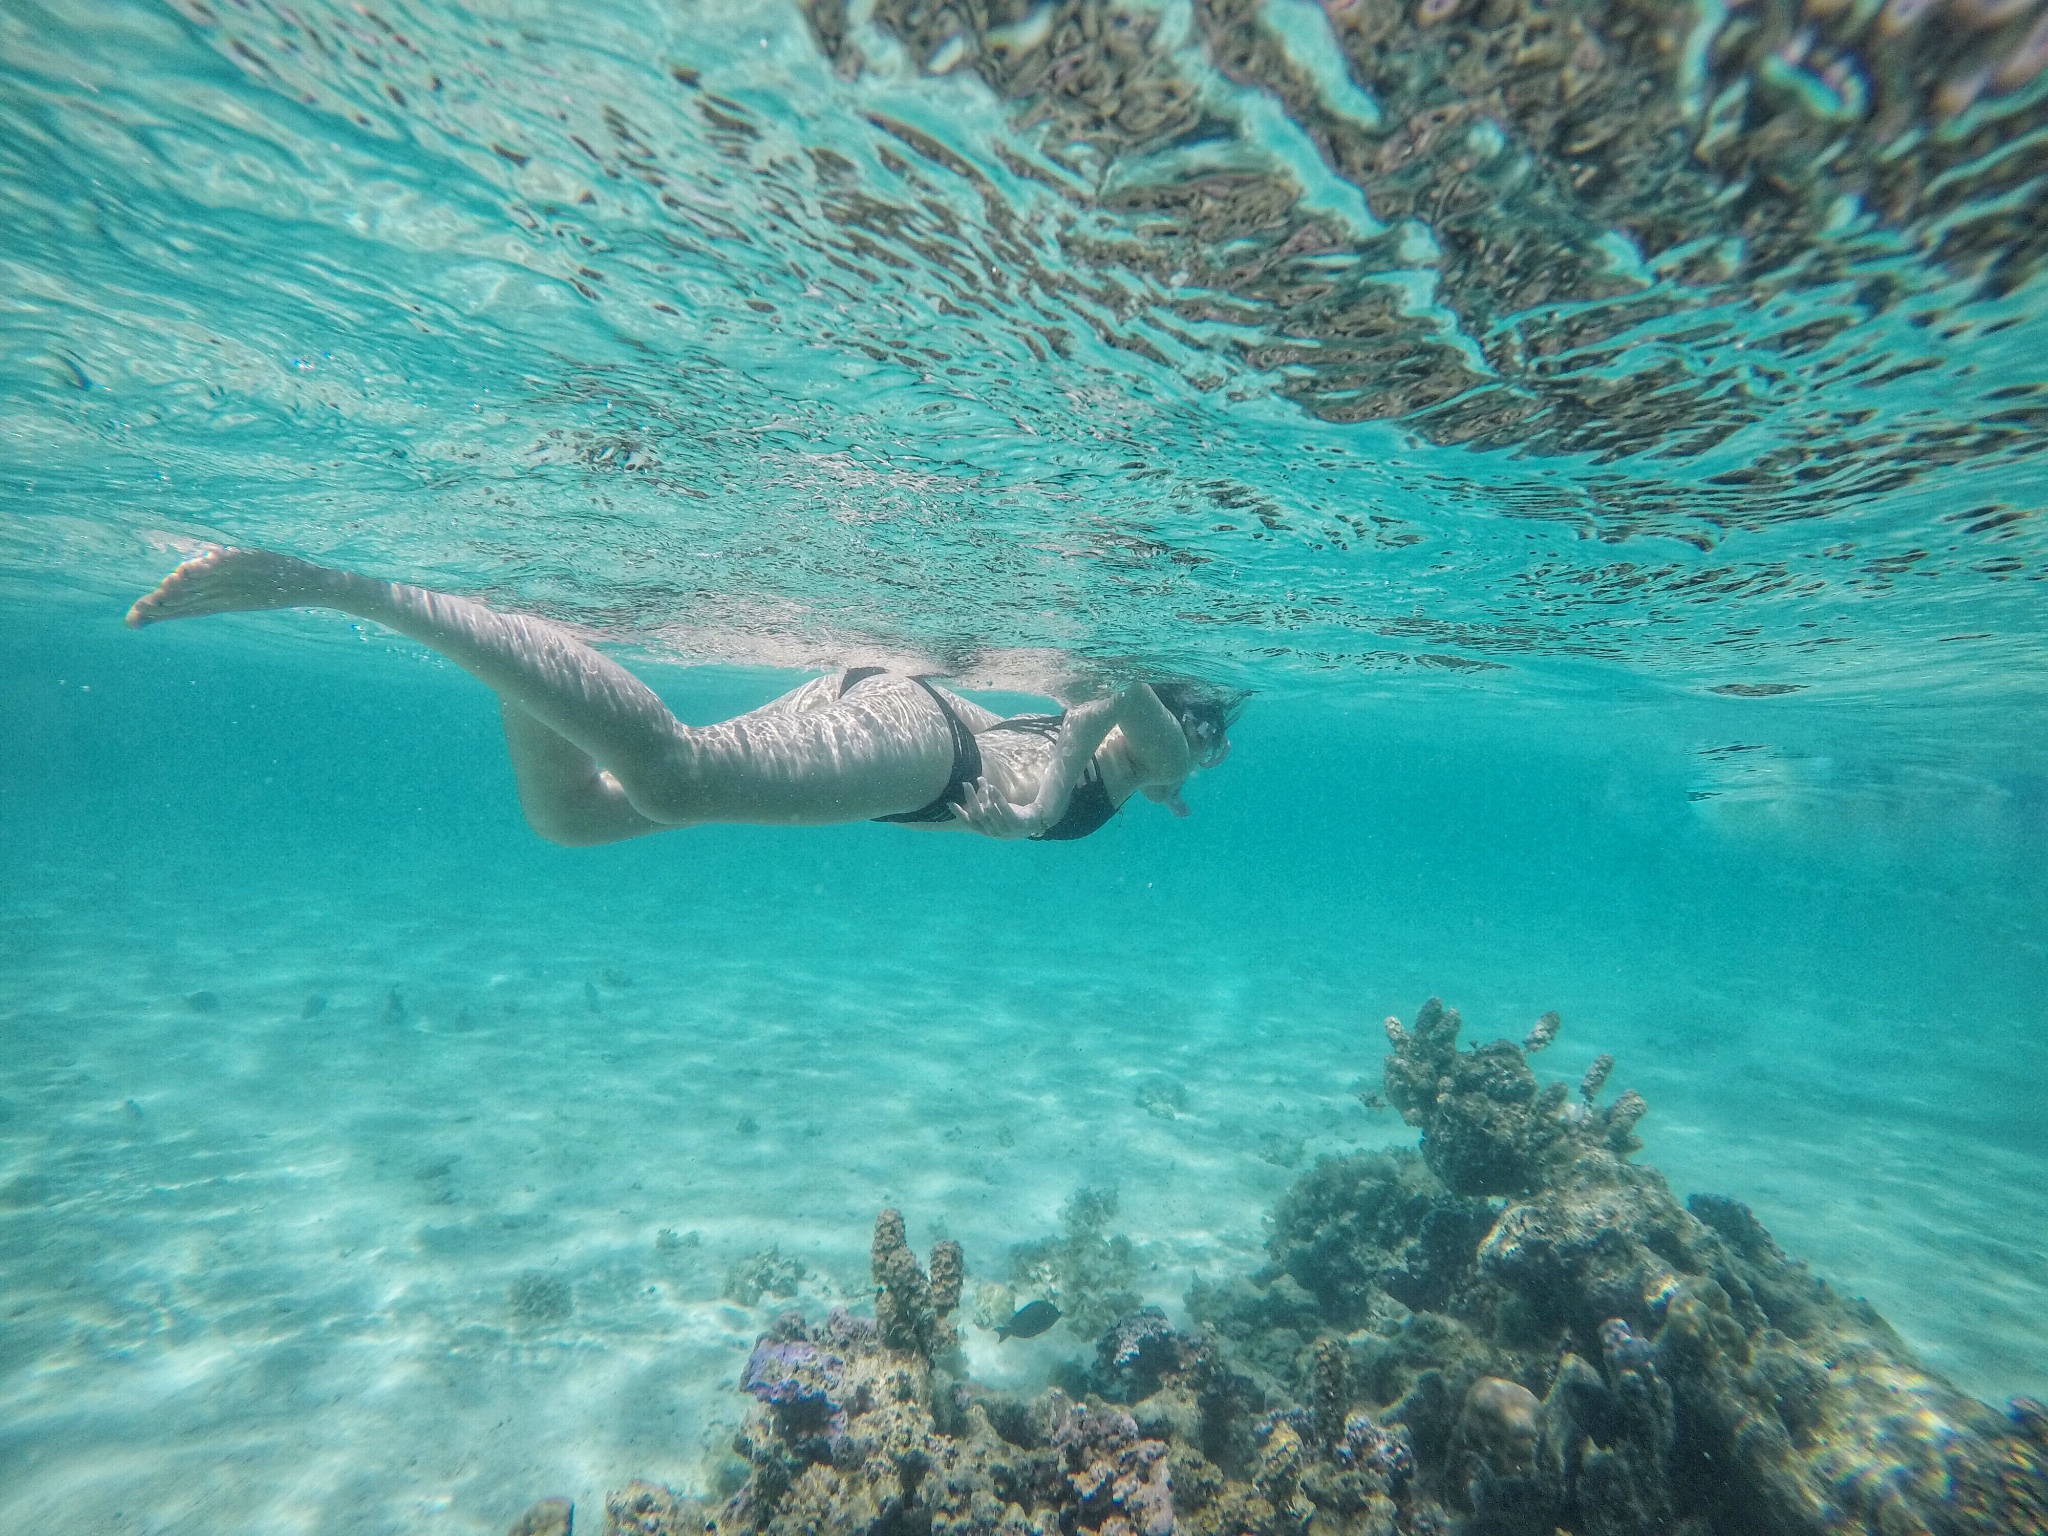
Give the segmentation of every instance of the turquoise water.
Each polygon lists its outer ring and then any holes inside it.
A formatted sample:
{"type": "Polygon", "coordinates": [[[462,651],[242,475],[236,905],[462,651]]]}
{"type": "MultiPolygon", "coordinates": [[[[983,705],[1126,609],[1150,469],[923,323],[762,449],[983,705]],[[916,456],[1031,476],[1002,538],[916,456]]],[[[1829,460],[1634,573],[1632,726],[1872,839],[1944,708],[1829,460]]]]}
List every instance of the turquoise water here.
{"type": "MultiPolygon", "coordinates": [[[[1356,6],[1058,10],[181,4],[0,7],[0,1292],[0,1532],[496,1532],[544,1492],[593,1501],[632,1476],[713,1488],[746,1350],[774,1310],[864,1296],[868,1226],[885,1203],[998,1278],[1010,1244],[1051,1233],[1074,1190],[1114,1188],[1148,1301],[1257,1264],[1266,1209],[1317,1154],[1414,1140],[1357,1100],[1384,1057],[1379,1020],[1441,993],[1484,1039],[1563,1013],[1548,1070],[1574,1076],[1604,1050],[1650,1102],[1644,1161],[1753,1206],[1787,1247],[1881,1310],[1928,1364],[1989,1401],[2048,1386],[2048,774],[2039,184],[2047,85],[2023,70],[2033,17],[1922,33],[1812,14],[1577,10],[1560,58],[1524,11],[1426,26],[1356,6]],[[489,694],[420,648],[329,613],[246,615],[126,632],[125,605],[203,541],[257,543],[582,624],[698,723],[750,708],[819,670],[873,659],[940,671],[1014,709],[1079,675],[1189,674],[1253,691],[1229,763],[1191,784],[1189,820],[1137,805],[1085,843],[1022,846],[882,828],[707,828],[594,851],[549,847],[523,826],[489,694]],[[751,1294],[731,1276],[773,1246],[795,1295],[751,1294]]],[[[1026,1387],[1091,1342],[1059,1329],[1025,1345],[970,1337],[978,1376],[1026,1387]]]]}

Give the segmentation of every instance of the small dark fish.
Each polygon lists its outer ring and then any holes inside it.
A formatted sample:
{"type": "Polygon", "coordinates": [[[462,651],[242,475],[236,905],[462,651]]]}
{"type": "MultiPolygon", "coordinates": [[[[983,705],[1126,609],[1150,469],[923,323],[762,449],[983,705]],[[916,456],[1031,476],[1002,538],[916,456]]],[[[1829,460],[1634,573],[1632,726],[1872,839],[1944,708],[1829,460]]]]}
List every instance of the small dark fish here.
{"type": "Polygon", "coordinates": [[[1016,1311],[1008,1323],[995,1329],[999,1342],[1011,1338],[1034,1338],[1048,1331],[1063,1316],[1058,1308],[1048,1301],[1041,1299],[1030,1302],[1016,1311]]]}

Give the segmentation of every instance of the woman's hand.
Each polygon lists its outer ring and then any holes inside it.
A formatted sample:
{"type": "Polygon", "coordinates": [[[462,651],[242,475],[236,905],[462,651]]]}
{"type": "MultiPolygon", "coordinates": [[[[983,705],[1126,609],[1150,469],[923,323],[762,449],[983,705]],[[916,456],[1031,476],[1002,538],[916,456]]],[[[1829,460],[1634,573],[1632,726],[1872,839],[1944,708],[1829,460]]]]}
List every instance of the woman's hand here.
{"type": "Polygon", "coordinates": [[[984,778],[964,786],[964,801],[953,808],[956,816],[980,835],[1003,840],[1023,840],[1043,830],[1044,819],[1034,806],[1019,806],[1012,803],[984,778]]]}

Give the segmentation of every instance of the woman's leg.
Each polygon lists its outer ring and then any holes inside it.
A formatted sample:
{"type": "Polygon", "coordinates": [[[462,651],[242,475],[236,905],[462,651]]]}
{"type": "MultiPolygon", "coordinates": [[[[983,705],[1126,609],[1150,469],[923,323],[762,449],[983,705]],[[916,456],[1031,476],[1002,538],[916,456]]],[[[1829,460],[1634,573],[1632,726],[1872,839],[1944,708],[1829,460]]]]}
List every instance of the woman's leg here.
{"type": "MultiPolygon", "coordinates": [[[[303,606],[334,608],[394,629],[446,656],[490,686],[504,702],[606,770],[633,812],[658,827],[712,821],[821,824],[899,813],[931,801],[951,771],[951,739],[945,721],[913,684],[863,688],[858,698],[800,711],[760,711],[702,729],[687,728],[632,674],[547,620],[499,613],[470,600],[327,568],[265,551],[222,548],[187,561],[130,610],[131,626],[216,613],[303,606]]],[[[522,735],[514,750],[526,749],[536,783],[556,789],[575,782],[576,763],[532,735],[522,735]]],[[[575,814],[598,817],[585,830],[632,836],[632,825],[606,811],[604,781],[586,776],[575,814]]]]}
{"type": "Polygon", "coordinates": [[[522,809],[531,828],[544,839],[565,846],[579,847],[614,842],[673,828],[649,820],[634,809],[617,779],[591,756],[508,701],[501,700],[501,713],[522,809]]]}

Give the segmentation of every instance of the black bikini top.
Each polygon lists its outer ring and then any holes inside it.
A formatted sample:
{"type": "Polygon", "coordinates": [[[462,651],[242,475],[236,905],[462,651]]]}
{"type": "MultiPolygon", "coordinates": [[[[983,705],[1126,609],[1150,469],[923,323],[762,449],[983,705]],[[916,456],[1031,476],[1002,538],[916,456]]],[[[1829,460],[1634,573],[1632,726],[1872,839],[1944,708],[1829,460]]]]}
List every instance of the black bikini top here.
{"type": "MultiPolygon", "coordinates": [[[[1116,815],[1119,807],[1110,797],[1095,758],[1091,756],[1080,781],[1070,792],[1067,808],[1060,820],[1030,840],[1051,841],[1077,840],[1097,831],[1116,815]]],[[[988,731],[1011,730],[1037,734],[1050,739],[1056,738],[1063,724],[1063,716],[1017,716],[988,726],[988,731]]]]}
{"type": "MultiPolygon", "coordinates": [[[[974,736],[942,694],[921,676],[912,678],[930,696],[947,721],[954,748],[952,772],[940,794],[931,804],[914,811],[873,818],[878,821],[905,824],[944,822],[954,819],[953,808],[964,801],[966,786],[980,779],[983,771],[982,757],[974,736]]],[[[1110,797],[1093,756],[1070,794],[1067,808],[1060,821],[1030,839],[1040,841],[1078,840],[1100,829],[1117,814],[1118,806],[1110,797]]],[[[1034,715],[1001,720],[986,728],[990,731],[1012,730],[1056,738],[1063,724],[1063,715],[1034,715]]],[[[840,679],[839,698],[861,681],[889,670],[881,667],[849,668],[840,679]]]]}

